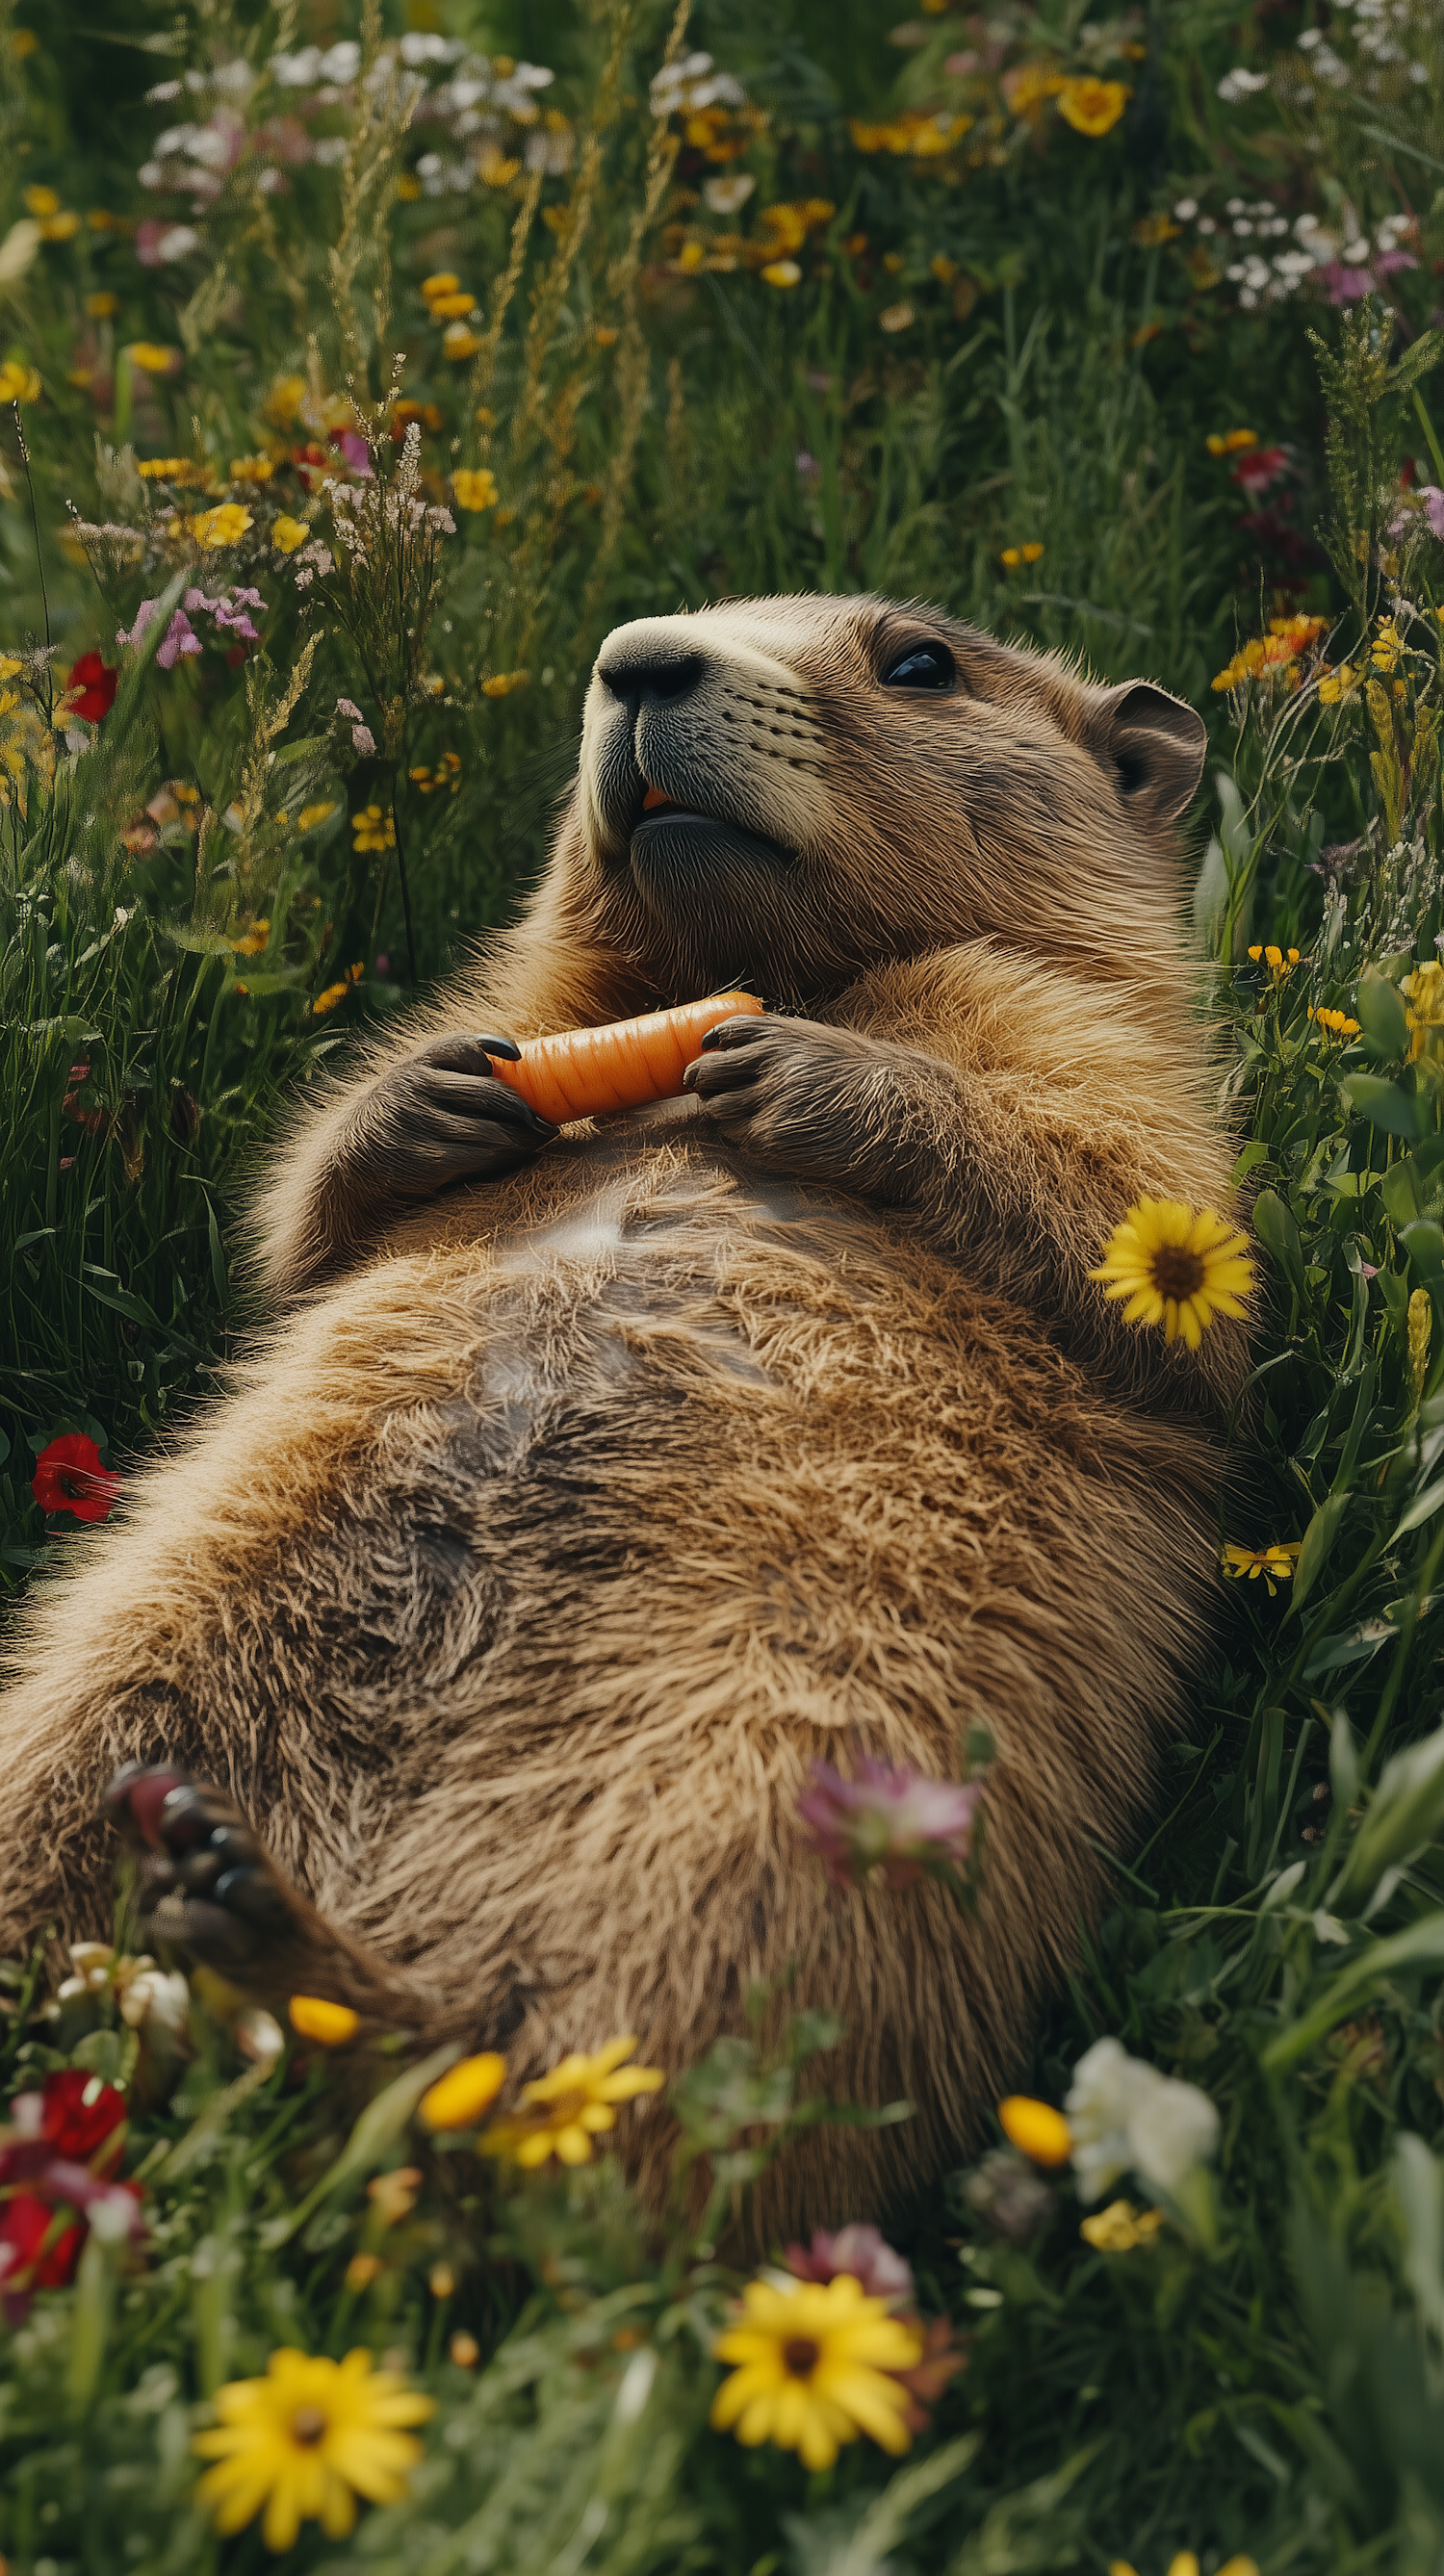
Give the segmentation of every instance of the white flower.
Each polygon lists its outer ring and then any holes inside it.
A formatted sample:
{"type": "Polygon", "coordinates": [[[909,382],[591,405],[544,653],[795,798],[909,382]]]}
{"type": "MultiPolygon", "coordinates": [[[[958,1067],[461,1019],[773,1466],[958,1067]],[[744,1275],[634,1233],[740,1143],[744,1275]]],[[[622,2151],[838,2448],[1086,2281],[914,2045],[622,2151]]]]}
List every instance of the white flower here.
{"type": "Polygon", "coordinates": [[[175,2036],[182,2036],[188,2031],[190,1994],[186,1978],[178,1973],[168,1973],[152,1967],[131,1978],[121,1989],[120,2008],[123,2019],[131,2027],[139,2029],[152,2022],[160,2029],[175,2036]]]}
{"type": "Polygon", "coordinates": [[[329,83],[343,84],[355,79],[361,63],[361,47],[355,40],[345,40],[335,44],[321,56],[318,68],[323,80],[329,83]]]}
{"type": "Polygon", "coordinates": [[[1175,204],[1173,211],[1175,218],[1182,223],[1190,222],[1198,213],[1198,201],[1189,197],[1184,197],[1175,204]]]}
{"type": "Polygon", "coordinates": [[[1235,104],[1247,96],[1263,90],[1268,86],[1269,75],[1250,72],[1242,67],[1236,67],[1219,82],[1216,95],[1227,104],[1235,104]]]}
{"type": "Polygon", "coordinates": [[[1165,2077],[1149,2063],[1131,2057],[1116,2038],[1098,2041],[1078,2062],[1065,2108],[1074,2139],[1073,2160],[1082,2198],[1096,2200],[1123,2173],[1131,2169],[1155,2189],[1173,2193],[1191,2168],[1213,2152],[1218,2138],[1218,2115],[1210,2099],[1193,2085],[1165,2077]]]}
{"type": "Polygon", "coordinates": [[[713,177],[705,181],[702,192],[709,209],[718,214],[729,214],[737,212],[755,190],[756,182],[752,176],[745,174],[735,174],[728,176],[713,177]]]}

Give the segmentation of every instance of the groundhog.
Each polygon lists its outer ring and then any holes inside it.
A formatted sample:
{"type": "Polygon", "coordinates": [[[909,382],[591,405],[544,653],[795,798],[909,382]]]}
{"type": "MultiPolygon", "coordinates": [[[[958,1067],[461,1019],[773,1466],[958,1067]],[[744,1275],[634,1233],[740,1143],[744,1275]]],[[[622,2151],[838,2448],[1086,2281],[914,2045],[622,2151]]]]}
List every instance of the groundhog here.
{"type": "MultiPolygon", "coordinates": [[[[1227,1209],[1230,1159],[1181,919],[1176,824],[1197,787],[1206,736],[1198,715],[1146,681],[1104,687],[917,605],[798,596],[633,622],[610,635],[589,684],[578,776],[537,891],[444,1000],[303,1106],[259,1199],[259,1238],[278,1318],[174,1453],[135,1475],[111,1526],[75,1542],[76,1571],[37,1589],[0,1744],[5,1942],[105,1928],[116,1844],[96,1815],[109,1775],[130,1761],[112,1805],[150,1847],[151,1926],[268,2000],[318,1993],[422,2039],[504,2049],[518,2078],[628,2031],[646,2061],[675,2072],[743,2023],[747,1990],[767,1982],[846,2017],[821,2079],[837,2101],[914,2104],[913,2120],[883,2133],[821,2127],[776,2171],[765,2227],[871,2218],[979,2136],[1143,1811],[1212,1612],[1219,1412],[1242,1375],[1242,1327],[1216,1325],[1196,1354],[1126,1322],[1090,1276],[1112,1227],[1143,1193],[1227,1209]],[[811,1763],[872,1757],[950,1779],[974,1725],[994,1737],[978,1920],[939,1887],[831,1889],[796,1825],[811,1763]],[[688,1098],[556,1131],[491,1074],[502,1043],[739,987],[769,1007],[721,1026],[690,1070],[688,1098]]],[[[656,2103],[623,2115],[644,2193],[660,2195],[668,2124],[656,2103]]]]}

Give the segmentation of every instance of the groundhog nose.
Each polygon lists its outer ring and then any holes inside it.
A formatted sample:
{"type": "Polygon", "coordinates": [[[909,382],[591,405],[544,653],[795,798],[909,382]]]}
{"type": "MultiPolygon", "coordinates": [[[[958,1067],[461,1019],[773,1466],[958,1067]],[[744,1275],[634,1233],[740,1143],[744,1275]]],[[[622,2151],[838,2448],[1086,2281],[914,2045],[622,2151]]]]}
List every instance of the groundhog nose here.
{"type": "Polygon", "coordinates": [[[629,645],[623,637],[604,647],[596,666],[597,677],[615,698],[640,704],[649,701],[675,702],[688,696],[698,685],[705,667],[700,653],[654,639],[629,645]]]}

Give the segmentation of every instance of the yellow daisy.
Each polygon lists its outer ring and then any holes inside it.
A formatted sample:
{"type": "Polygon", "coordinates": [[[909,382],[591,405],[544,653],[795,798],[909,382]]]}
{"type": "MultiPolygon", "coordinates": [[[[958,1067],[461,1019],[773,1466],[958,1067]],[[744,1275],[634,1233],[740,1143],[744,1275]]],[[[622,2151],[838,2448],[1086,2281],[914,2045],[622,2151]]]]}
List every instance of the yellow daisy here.
{"type": "Polygon", "coordinates": [[[912,2369],[923,2357],[920,2336],[889,2314],[885,2300],[866,2296],[855,2277],[840,2273],[825,2285],[801,2284],[786,2290],[758,2280],[747,2284],[741,2316],[714,2346],[715,2358],[737,2365],[718,2389],[709,2418],[715,2430],[736,2429],[738,2440],[751,2447],[768,2441],[798,2452],[809,2471],[831,2468],[840,2447],[864,2432],[893,2455],[909,2448],[908,2393],[890,2373],[912,2369]]]}
{"type": "Polygon", "coordinates": [[[402,2428],[422,2424],[434,2411],[434,2400],[407,2389],[397,2373],[372,2370],[372,2353],[357,2347],[340,2364],[286,2347],[271,2353],[266,2377],[229,2383],[216,2394],[219,2425],[194,2437],[195,2453],[217,2463],[199,2480],[198,2499],[211,2509],[221,2534],[236,2533],[264,2509],[263,2540],[278,2554],[294,2547],[303,2520],[319,2520],[329,2538],[344,2539],[355,2523],[357,2495],[379,2504],[399,2502],[408,2490],[408,2473],[422,2458],[421,2445],[402,2428]]]}
{"type": "Polygon", "coordinates": [[[528,2170],[542,2166],[555,2154],[565,2166],[578,2166],[592,2161],[592,2138],[615,2127],[615,2106],[660,2088],[666,2079],[660,2069],[622,2065],[638,2044],[634,2037],[616,2037],[592,2057],[575,2053],[564,2058],[550,2074],[523,2087],[518,2114],[493,2124],[481,2142],[484,2149],[528,2170]]]}
{"type": "Polygon", "coordinates": [[[1291,1580],[1295,1572],[1302,1545],[1302,1541],[1275,1544],[1261,1550],[1251,1550],[1231,1543],[1223,1548],[1221,1562],[1224,1573],[1235,1579],[1253,1581],[1263,1577],[1270,1597],[1276,1597],[1277,1582],[1291,1580]]]}
{"type": "Polygon", "coordinates": [[[1245,1237],[1210,1210],[1197,1211],[1182,1203],[1145,1197],[1131,1207],[1109,1240],[1101,1265],[1087,1275],[1103,1284],[1111,1299],[1127,1298],[1123,1321],[1163,1326],[1168,1343],[1181,1335],[1190,1350],[1196,1350],[1215,1315],[1241,1316],[1245,1311],[1240,1301],[1255,1285],[1245,1237]]]}
{"type": "Polygon", "coordinates": [[[1093,2249],[1108,2253],[1124,2253],[1153,2240],[1164,2224],[1164,2213],[1157,2208],[1138,2213],[1127,2200],[1119,2200],[1080,2222],[1080,2235],[1093,2249]]]}

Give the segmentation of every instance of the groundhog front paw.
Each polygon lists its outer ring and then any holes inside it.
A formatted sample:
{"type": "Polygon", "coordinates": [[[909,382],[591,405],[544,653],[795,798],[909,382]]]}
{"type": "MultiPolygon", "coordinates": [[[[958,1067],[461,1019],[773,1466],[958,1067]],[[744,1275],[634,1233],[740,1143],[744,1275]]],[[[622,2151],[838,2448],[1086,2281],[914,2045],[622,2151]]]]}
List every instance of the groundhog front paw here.
{"type": "Polygon", "coordinates": [[[703,1052],[684,1074],[685,1085],[743,1154],[771,1167],[874,1196],[906,1122],[907,1068],[872,1041],[846,1030],[770,1015],[738,1017],[721,1023],[701,1040],[703,1052]]]}
{"type": "Polygon", "coordinates": [[[515,1062],[520,1052],[508,1039],[489,1036],[449,1036],[431,1040],[382,1077],[367,1096],[347,1145],[347,1182],[362,1197],[425,1199],[455,1180],[498,1178],[517,1169],[556,1137],[560,1130],[492,1074],[492,1056],[515,1062]]]}
{"type": "Polygon", "coordinates": [[[233,1976],[307,1945],[311,1908],[282,1878],[247,1819],[225,1792],[167,1767],[129,1764],[112,1780],[104,1802],[106,1815],[138,1858],[138,1900],[146,1938],[185,1949],[197,1962],[233,1976]]]}

